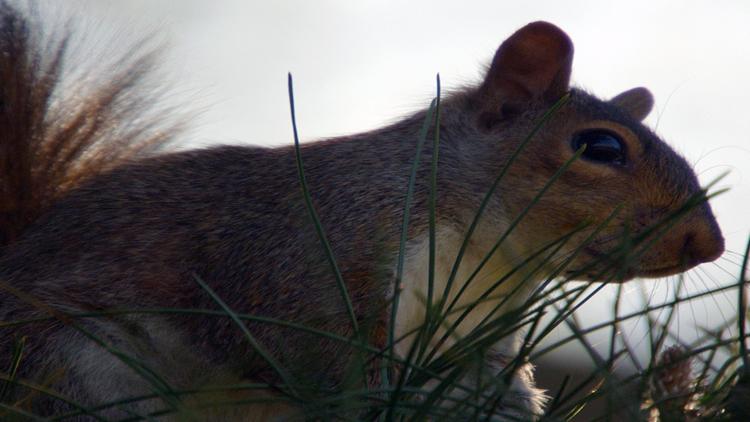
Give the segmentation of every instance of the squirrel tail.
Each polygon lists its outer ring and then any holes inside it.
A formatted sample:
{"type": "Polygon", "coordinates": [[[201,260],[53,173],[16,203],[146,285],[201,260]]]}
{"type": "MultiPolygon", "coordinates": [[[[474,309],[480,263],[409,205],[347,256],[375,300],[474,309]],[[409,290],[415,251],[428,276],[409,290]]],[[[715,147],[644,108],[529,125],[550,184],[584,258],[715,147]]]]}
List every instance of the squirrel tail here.
{"type": "Polygon", "coordinates": [[[137,156],[154,151],[172,140],[179,131],[181,124],[143,117],[154,102],[154,89],[139,88],[153,68],[155,51],[138,52],[128,51],[105,68],[86,57],[95,72],[85,73],[65,67],[71,33],[66,30],[43,32],[39,26],[41,19],[31,11],[21,10],[0,0],[0,248],[14,242],[28,226],[59,198],[85,180],[137,156]]]}

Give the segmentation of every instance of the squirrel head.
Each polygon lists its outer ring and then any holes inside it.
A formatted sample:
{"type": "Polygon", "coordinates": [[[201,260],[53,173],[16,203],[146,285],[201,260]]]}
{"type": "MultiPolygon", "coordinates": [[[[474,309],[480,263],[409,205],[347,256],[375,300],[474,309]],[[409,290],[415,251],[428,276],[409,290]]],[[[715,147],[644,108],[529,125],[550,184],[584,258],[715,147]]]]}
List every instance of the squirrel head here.
{"type": "MultiPolygon", "coordinates": [[[[716,259],[724,250],[723,238],[694,172],[687,162],[641,122],[653,108],[653,97],[646,88],[633,88],[605,102],[569,85],[573,55],[573,43],[562,30],[547,22],[534,22],[518,30],[499,47],[483,82],[463,96],[464,120],[468,119],[471,133],[463,139],[462,154],[470,156],[464,168],[487,185],[521,145],[549,109],[565,95],[570,96],[520,151],[500,184],[483,224],[505,227],[525,210],[558,170],[573,158],[579,148],[586,147],[520,221],[500,250],[518,260],[588,223],[588,227],[575,233],[552,261],[559,262],[573,255],[566,269],[575,279],[605,279],[601,272],[606,268],[617,268],[616,282],[636,277],[660,277],[684,271],[696,265],[716,259]]],[[[498,236],[490,230],[486,236],[498,236]]]]}

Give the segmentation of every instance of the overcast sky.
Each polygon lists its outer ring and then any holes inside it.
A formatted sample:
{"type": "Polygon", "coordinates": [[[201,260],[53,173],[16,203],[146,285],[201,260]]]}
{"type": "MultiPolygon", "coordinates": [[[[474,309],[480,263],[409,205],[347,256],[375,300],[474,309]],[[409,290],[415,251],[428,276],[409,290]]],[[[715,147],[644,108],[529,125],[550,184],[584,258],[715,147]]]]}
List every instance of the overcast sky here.
{"type": "MultiPolygon", "coordinates": [[[[729,169],[730,173],[722,185],[732,190],[716,199],[713,205],[731,251],[741,252],[750,232],[750,82],[750,1],[534,1],[473,1],[267,0],[263,1],[143,0],[118,1],[75,0],[74,13],[103,27],[120,27],[122,33],[152,30],[162,35],[171,44],[164,57],[174,91],[202,113],[189,140],[193,142],[238,142],[276,145],[292,143],[286,87],[286,72],[293,72],[301,136],[306,140],[373,129],[425,106],[433,95],[435,74],[439,71],[445,88],[476,82],[501,41],[522,25],[535,20],[549,20],[564,29],[575,42],[573,81],[606,99],[634,86],[647,86],[656,96],[656,111],[646,120],[676,149],[694,163],[703,183],[729,169]]],[[[736,274],[739,267],[724,260],[720,268],[710,263],[706,268],[714,280],[693,281],[698,287],[732,280],[723,270],[736,274]]],[[[730,302],[704,306],[708,318],[717,318],[717,308],[730,308],[730,302]]],[[[735,263],[739,258],[727,255],[735,263]]]]}

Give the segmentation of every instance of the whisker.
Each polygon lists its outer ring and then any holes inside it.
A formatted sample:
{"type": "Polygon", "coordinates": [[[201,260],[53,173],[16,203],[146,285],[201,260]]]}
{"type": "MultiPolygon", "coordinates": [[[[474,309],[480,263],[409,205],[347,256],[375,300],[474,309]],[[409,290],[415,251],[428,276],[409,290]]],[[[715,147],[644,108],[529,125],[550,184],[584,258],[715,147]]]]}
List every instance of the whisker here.
{"type": "MultiPolygon", "coordinates": [[[[737,262],[727,257],[725,257],[723,256],[718,259],[724,261],[730,264],[732,264],[738,267],[741,267],[741,262],[737,262]]],[[[714,264],[717,262],[715,261],[711,263],[714,264]]]]}
{"type": "MultiPolygon", "coordinates": [[[[716,309],[722,317],[723,322],[727,323],[728,319],[724,313],[721,306],[718,301],[717,296],[721,296],[727,299],[724,294],[710,294],[710,300],[716,305],[716,309]]],[[[706,282],[704,278],[704,275],[710,278],[711,277],[704,272],[704,274],[699,274],[697,271],[692,274],[703,284],[707,291],[711,291],[712,290],[706,282]]],[[[729,305],[733,307],[733,303],[729,305]]]]}
{"type": "MultiPolygon", "coordinates": [[[[719,270],[727,275],[732,279],[736,279],[736,275],[720,265],[716,262],[711,262],[713,263],[709,263],[719,270]]],[[[731,264],[735,264],[735,263],[730,261],[729,263],[731,264]]],[[[740,264],[736,264],[739,268],[741,266],[740,264]]]]}
{"type": "Polygon", "coordinates": [[[744,258],[744,254],[730,249],[726,249],[724,253],[724,255],[729,254],[734,255],[741,258],[744,258]]]}

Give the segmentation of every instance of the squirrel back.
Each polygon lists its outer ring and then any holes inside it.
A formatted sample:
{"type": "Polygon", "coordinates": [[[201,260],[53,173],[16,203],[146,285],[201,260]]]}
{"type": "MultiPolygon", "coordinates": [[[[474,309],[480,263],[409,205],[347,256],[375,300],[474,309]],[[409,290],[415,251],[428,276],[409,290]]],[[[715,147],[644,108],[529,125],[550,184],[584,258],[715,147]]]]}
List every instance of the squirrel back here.
{"type": "MultiPolygon", "coordinates": [[[[465,336],[489,319],[523,306],[530,295],[559,268],[549,266],[567,260],[563,276],[583,280],[610,279],[617,281],[674,274],[720,256],[724,241],[695,175],[687,162],[640,122],[654,104],[649,91],[636,87],[606,102],[569,85],[573,54],[572,41],[558,28],[546,22],[530,23],[501,44],[482,83],[442,99],[438,151],[427,142],[416,175],[403,274],[395,287],[404,202],[420,128],[430,112],[426,109],[379,130],[302,145],[300,149],[311,198],[336,260],[350,303],[345,299],[311,220],[299,185],[294,149],[222,146],[199,150],[143,155],[170,140],[171,132],[153,131],[152,118],[139,118],[137,83],[148,66],[150,55],[115,73],[110,82],[84,96],[58,91],[66,43],[40,44],[23,16],[4,3],[0,8],[0,67],[0,134],[4,248],[0,261],[0,320],[31,322],[0,326],[0,367],[9,367],[15,344],[25,342],[19,377],[52,389],[68,400],[16,385],[11,400],[44,417],[79,411],[70,400],[89,408],[134,397],[151,397],[94,412],[109,419],[160,411],[165,404],[178,411],[188,403],[206,404],[202,397],[177,401],[171,392],[250,382],[269,386],[261,394],[255,390],[226,395],[251,401],[285,394],[291,377],[312,397],[343,386],[359,355],[340,339],[359,338],[380,351],[387,347],[387,325],[396,288],[400,294],[395,330],[398,356],[407,356],[416,328],[424,322],[430,250],[431,160],[437,158],[435,292],[460,307],[482,299],[449,338],[465,336]],[[623,264],[608,254],[634,233],[652,244],[623,264]],[[454,274],[453,264],[478,209],[505,165],[509,169],[488,199],[454,274]],[[695,202],[667,232],[650,229],[691,201],[695,202]],[[541,256],[516,269],[526,259],[564,236],[570,237],[553,255],[541,256]],[[568,98],[537,133],[536,125],[562,97],[568,98]],[[247,319],[242,327],[220,312],[228,308],[247,319]],[[564,165],[569,167],[547,188],[547,183],[564,165]]],[[[543,394],[534,387],[530,366],[522,364],[501,403],[502,416],[531,418],[542,413],[543,394]]],[[[501,371],[518,352],[519,336],[509,334],[486,348],[489,369],[501,371]]],[[[291,410],[259,405],[251,411],[207,409],[216,420],[277,416],[291,410]]],[[[380,385],[379,356],[364,363],[368,389],[380,385]]],[[[288,399],[298,411],[308,403],[297,395],[288,399]]],[[[434,340],[429,345],[441,351],[453,343],[434,340]]]]}

